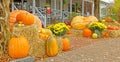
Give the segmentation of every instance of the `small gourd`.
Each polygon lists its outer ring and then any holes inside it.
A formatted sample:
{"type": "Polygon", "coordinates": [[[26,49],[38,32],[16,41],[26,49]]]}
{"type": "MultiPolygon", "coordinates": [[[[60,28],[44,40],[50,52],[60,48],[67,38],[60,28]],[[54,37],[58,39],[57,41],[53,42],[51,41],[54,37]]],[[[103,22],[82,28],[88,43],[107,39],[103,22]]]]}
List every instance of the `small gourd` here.
{"type": "Polygon", "coordinates": [[[56,38],[55,38],[52,36],[50,36],[46,42],[46,55],[49,56],[56,56],[58,53],[58,47],[56,38]]]}

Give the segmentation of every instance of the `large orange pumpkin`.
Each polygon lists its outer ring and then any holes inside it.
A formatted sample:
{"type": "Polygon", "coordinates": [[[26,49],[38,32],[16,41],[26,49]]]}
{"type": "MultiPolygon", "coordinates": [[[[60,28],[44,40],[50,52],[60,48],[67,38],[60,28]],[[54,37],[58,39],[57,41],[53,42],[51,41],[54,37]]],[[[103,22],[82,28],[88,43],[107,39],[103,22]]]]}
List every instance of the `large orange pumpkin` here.
{"type": "Polygon", "coordinates": [[[73,18],[71,22],[72,29],[73,28],[78,30],[86,28],[86,24],[87,24],[85,20],[85,17],[81,16],[77,16],[73,18]]]}
{"type": "Polygon", "coordinates": [[[69,49],[70,49],[70,42],[68,38],[64,38],[62,39],[63,45],[62,44],[63,49],[61,50],[65,51],[69,49]]]}
{"type": "Polygon", "coordinates": [[[86,28],[84,29],[83,30],[83,36],[86,37],[90,37],[92,35],[92,31],[90,29],[86,28]]]}
{"type": "Polygon", "coordinates": [[[40,28],[42,28],[42,23],[40,19],[36,16],[34,14],[35,24],[40,28]]]}
{"type": "Polygon", "coordinates": [[[97,22],[99,20],[94,16],[89,16],[85,18],[85,20],[87,23],[88,24],[92,22],[97,22]]]}
{"type": "Polygon", "coordinates": [[[46,43],[46,55],[49,56],[54,56],[58,54],[58,49],[57,40],[52,36],[50,37],[49,37],[46,43]]]}
{"type": "Polygon", "coordinates": [[[22,36],[18,37],[11,38],[9,42],[8,43],[8,51],[9,55],[13,58],[21,58],[27,56],[29,52],[29,44],[26,38],[22,36]]]}
{"type": "Polygon", "coordinates": [[[23,10],[15,10],[11,12],[10,13],[10,21],[8,22],[13,22],[14,24],[17,20],[16,21],[16,16],[20,13],[27,13],[27,11],[23,10]]]}

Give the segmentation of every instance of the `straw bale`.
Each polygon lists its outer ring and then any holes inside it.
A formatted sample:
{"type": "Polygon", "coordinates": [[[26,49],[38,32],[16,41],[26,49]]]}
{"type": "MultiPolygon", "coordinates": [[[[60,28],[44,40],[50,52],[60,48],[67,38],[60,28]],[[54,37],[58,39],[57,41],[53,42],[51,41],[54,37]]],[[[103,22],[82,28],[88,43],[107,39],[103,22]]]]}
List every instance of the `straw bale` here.
{"type": "MultiPolygon", "coordinates": [[[[20,27],[14,26],[13,29],[13,33],[12,31],[13,37],[15,35],[20,36],[20,35],[24,36],[28,39],[30,46],[30,50],[29,55],[37,57],[41,57],[46,56],[45,51],[45,47],[46,41],[39,38],[39,34],[38,30],[39,30],[38,26],[34,24],[35,25],[30,26],[26,26],[20,27]]],[[[58,37],[56,37],[59,49],[59,53],[63,52],[62,51],[62,38],[58,37]]]]}
{"type": "Polygon", "coordinates": [[[38,27],[34,24],[31,26],[18,27],[14,26],[13,28],[13,32],[12,33],[14,37],[14,34],[20,36],[20,35],[24,36],[28,39],[30,46],[30,50],[29,55],[37,57],[41,57],[45,55],[45,42],[41,40],[40,41],[38,34],[39,36],[38,27]]]}
{"type": "Polygon", "coordinates": [[[120,23],[116,22],[104,22],[104,24],[108,26],[108,25],[115,26],[119,26],[120,28],[120,23]]]}
{"type": "Polygon", "coordinates": [[[109,37],[120,37],[120,29],[118,30],[107,30],[107,29],[102,32],[107,33],[111,36],[109,37]]]}
{"type": "Polygon", "coordinates": [[[58,47],[58,53],[61,53],[62,51],[62,37],[60,37],[56,36],[57,43],[58,47]]]}
{"type": "Polygon", "coordinates": [[[119,28],[119,30],[107,30],[107,29],[102,32],[104,32],[110,34],[110,37],[120,37],[120,24],[117,22],[106,22],[104,23],[108,26],[109,25],[114,26],[118,26],[119,28]]]}
{"type": "Polygon", "coordinates": [[[82,35],[82,30],[79,30],[71,29],[72,33],[71,37],[72,36],[77,37],[81,37],[82,35]]]}

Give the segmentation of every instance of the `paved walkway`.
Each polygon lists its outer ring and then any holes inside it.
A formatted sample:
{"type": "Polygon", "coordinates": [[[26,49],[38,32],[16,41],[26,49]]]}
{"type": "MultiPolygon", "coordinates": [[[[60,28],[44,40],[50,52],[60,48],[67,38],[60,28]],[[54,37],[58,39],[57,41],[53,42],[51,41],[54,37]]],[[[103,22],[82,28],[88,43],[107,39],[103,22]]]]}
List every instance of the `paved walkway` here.
{"type": "Polygon", "coordinates": [[[105,38],[100,39],[96,39],[82,38],[78,38],[75,40],[74,36],[73,38],[69,38],[72,40],[71,50],[68,51],[60,54],[54,57],[50,57],[43,60],[38,60],[35,62],[120,62],[120,38],[107,38],[103,39],[105,38]],[[83,40],[86,39],[85,41],[83,40]],[[74,39],[75,41],[73,41],[74,39]]]}

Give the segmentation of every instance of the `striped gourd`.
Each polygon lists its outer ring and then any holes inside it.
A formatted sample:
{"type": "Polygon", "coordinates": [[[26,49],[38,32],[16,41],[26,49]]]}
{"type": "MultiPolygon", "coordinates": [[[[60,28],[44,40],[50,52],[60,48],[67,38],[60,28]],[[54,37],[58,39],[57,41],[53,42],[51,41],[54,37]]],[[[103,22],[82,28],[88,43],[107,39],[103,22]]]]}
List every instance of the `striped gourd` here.
{"type": "Polygon", "coordinates": [[[58,54],[58,47],[56,38],[55,38],[52,36],[50,36],[46,42],[46,55],[49,56],[54,56],[58,54]]]}

